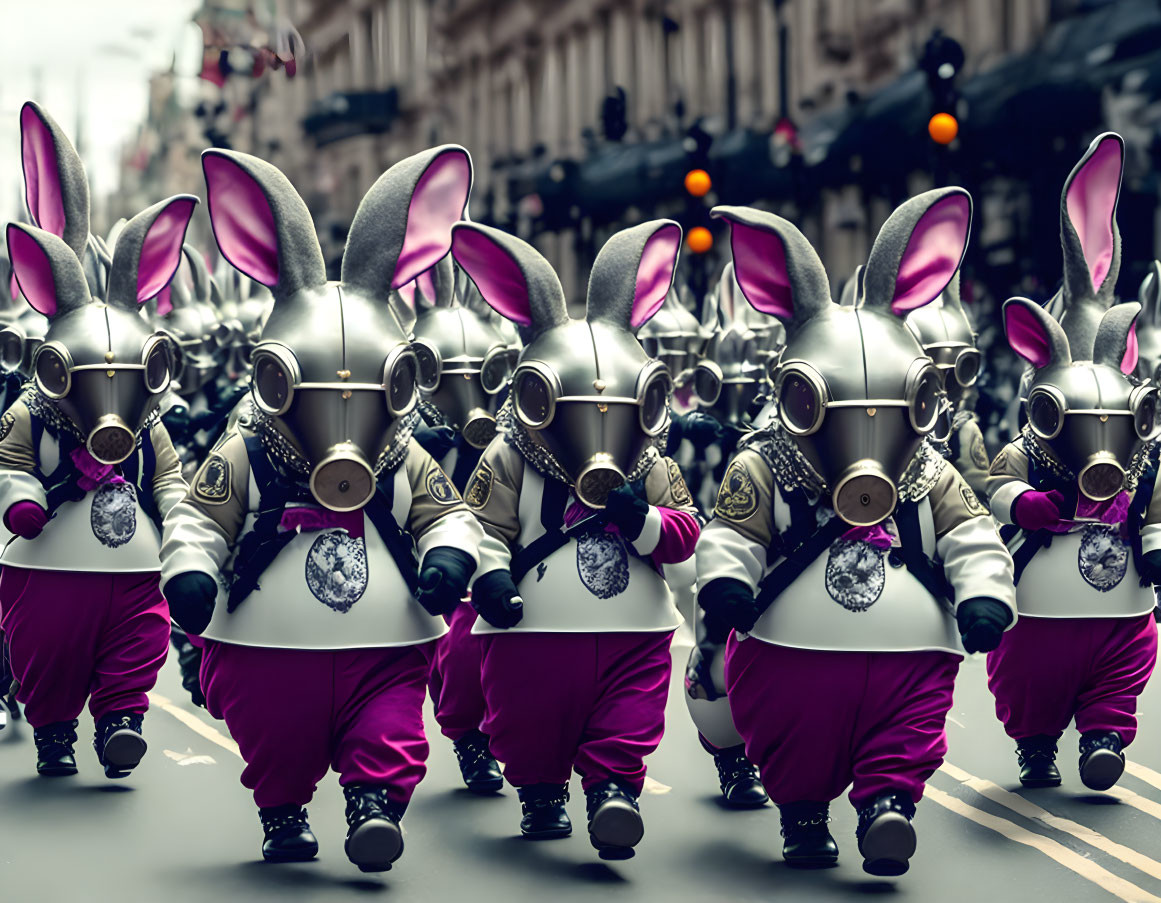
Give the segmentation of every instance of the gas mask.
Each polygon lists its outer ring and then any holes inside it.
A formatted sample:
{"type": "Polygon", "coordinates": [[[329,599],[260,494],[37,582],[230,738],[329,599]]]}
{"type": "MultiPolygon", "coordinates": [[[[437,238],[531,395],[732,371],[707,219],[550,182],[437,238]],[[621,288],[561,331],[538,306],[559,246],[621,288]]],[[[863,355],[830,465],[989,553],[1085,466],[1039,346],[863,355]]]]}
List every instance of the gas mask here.
{"type": "Polygon", "coordinates": [[[697,319],[680,301],[676,290],[671,289],[662,308],[638,333],[638,338],[648,356],[664,362],[677,386],[684,386],[693,378],[695,369],[706,347],[708,336],[703,332],[697,319]]]}
{"type": "Polygon", "coordinates": [[[942,390],[940,372],[902,321],[905,315],[934,301],[956,272],[966,246],[971,217],[971,197],[960,188],[930,191],[905,203],[885,222],[866,264],[862,305],[846,307],[831,301],[828,277],[812,247],[792,224],[774,215],[746,208],[716,207],[713,214],[729,222],[735,274],[744,296],[758,312],[778,317],[786,326],[787,342],[773,366],[773,390],[779,424],[823,482],[836,515],[853,526],[872,526],[892,515],[900,497],[900,484],[924,439],[936,426],[942,390]]]}
{"type": "Polygon", "coordinates": [[[609,492],[640,475],[646,452],[667,426],[672,378],[664,363],[648,357],[634,333],[660,310],[671,285],[682,233],[678,224],[662,219],[617,232],[605,245],[595,260],[589,282],[585,320],[570,319],[561,285],[547,261],[527,243],[491,228],[463,222],[453,229],[452,254],[487,302],[500,314],[527,329],[530,338],[519,358],[511,383],[511,407],[524,444],[516,446],[535,462],[541,460],[552,475],[569,483],[578,500],[595,510],[604,507],[609,492]]]}
{"type": "Polygon", "coordinates": [[[49,322],[45,316],[32,309],[26,309],[21,315],[0,330],[0,369],[6,374],[17,374],[25,380],[31,379],[33,374],[32,363],[37,350],[44,341],[49,322]]]}
{"type": "Polygon", "coordinates": [[[449,144],[400,161],[377,180],[361,203],[350,228],[339,282],[328,282],[320,246],[307,207],[282,173],[262,160],[240,153],[212,149],[202,154],[211,218],[222,255],[248,277],[271,288],[275,302],[252,352],[252,394],[278,458],[305,480],[316,502],[334,511],[360,510],[374,495],[381,472],[403,460],[408,433],[401,428],[418,403],[419,359],[388,300],[391,292],[431,267],[448,252],[451,225],[463,215],[471,185],[471,161],[465,149],[449,144]]]}

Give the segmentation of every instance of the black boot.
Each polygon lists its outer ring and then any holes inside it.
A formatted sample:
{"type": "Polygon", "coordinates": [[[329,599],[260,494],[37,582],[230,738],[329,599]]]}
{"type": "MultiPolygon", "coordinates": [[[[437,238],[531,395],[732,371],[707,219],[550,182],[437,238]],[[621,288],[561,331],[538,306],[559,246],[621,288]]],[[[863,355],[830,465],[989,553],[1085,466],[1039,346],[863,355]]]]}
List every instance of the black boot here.
{"type": "Polygon", "coordinates": [[[525,838],[537,840],[563,838],[571,835],[572,827],[565,806],[569,798],[568,786],[559,784],[534,784],[517,788],[523,814],[520,826],[521,833],[525,838]]]}
{"type": "Polygon", "coordinates": [[[305,861],[313,859],[318,853],[318,843],[308,824],[306,808],[295,804],[288,804],[275,807],[259,808],[259,814],[264,833],[262,854],[265,861],[274,863],[305,861]]]}
{"type": "Polygon", "coordinates": [[[97,721],[94,739],[94,748],[107,778],[113,779],[126,777],[139,763],[148,748],[142,734],[143,713],[123,712],[109,712],[97,721]]]}
{"type": "Polygon", "coordinates": [[[34,729],[34,740],[37,751],[37,773],[43,776],[61,776],[74,775],[78,772],[74,754],[74,745],[77,740],[76,729],[78,722],[73,720],[53,723],[34,729]]]}
{"type": "Polygon", "coordinates": [[[586,792],[589,837],[600,858],[607,860],[623,860],[634,857],[634,848],[643,837],[644,827],[636,795],[615,779],[611,778],[596,785],[586,792]]]}
{"type": "Polygon", "coordinates": [[[474,793],[482,795],[496,793],[503,788],[503,777],[498,763],[491,753],[488,736],[477,730],[470,732],[454,741],[454,748],[463,780],[468,789],[474,793]]]}
{"type": "Polygon", "coordinates": [[[1061,777],[1055,761],[1057,746],[1055,738],[1045,735],[1035,735],[1017,741],[1017,753],[1019,768],[1019,780],[1024,787],[1035,788],[1061,786],[1061,777]]]}
{"type": "Polygon", "coordinates": [[[346,800],[346,819],[349,826],[344,849],[349,860],[363,872],[380,872],[390,870],[393,863],[399,859],[403,852],[404,840],[400,823],[404,806],[389,800],[386,786],[355,783],[343,787],[346,800]]]}
{"type": "Polygon", "coordinates": [[[1125,759],[1121,737],[1116,731],[1086,731],[1080,738],[1079,746],[1080,754],[1079,765],[1080,777],[1085,786],[1095,791],[1106,791],[1117,783],[1125,770],[1125,759]]]}
{"type": "Polygon", "coordinates": [[[829,804],[825,802],[802,801],[779,806],[781,825],[781,834],[784,839],[782,856],[789,867],[808,869],[834,866],[838,859],[838,847],[828,828],[829,818],[829,804]]]}
{"type": "Polygon", "coordinates": [[[908,795],[900,793],[883,795],[869,805],[858,811],[857,839],[860,852],[864,856],[863,871],[876,876],[889,877],[902,875],[909,869],[909,858],[914,855],[917,839],[911,821],[915,813],[915,805],[908,795]]]}
{"type": "Polygon", "coordinates": [[[714,752],[714,758],[718,773],[721,791],[725,804],[731,808],[740,809],[748,809],[762,807],[770,800],[762,784],[756,767],[746,758],[743,745],[728,748],[714,752]]]}

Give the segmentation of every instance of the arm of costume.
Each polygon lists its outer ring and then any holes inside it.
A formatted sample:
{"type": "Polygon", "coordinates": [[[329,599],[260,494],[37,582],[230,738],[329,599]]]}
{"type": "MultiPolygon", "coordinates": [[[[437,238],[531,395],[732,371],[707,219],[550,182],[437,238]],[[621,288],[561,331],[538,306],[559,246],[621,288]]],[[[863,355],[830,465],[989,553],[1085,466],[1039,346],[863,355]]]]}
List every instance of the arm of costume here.
{"type": "Polygon", "coordinates": [[[408,517],[407,528],[416,541],[421,564],[428,551],[441,546],[455,548],[469,555],[478,566],[480,558],[479,548],[484,532],[445,473],[434,460],[415,440],[411,439],[404,464],[411,489],[411,506],[408,517]]]}
{"type": "Polygon", "coordinates": [[[1012,509],[1015,502],[1023,493],[1035,489],[1028,482],[1029,466],[1027,457],[1018,442],[1012,442],[1003,448],[992,462],[987,479],[987,487],[988,499],[992,514],[1003,524],[1015,524],[1012,509]]]}
{"type": "Polygon", "coordinates": [[[466,503],[481,525],[484,535],[479,547],[478,575],[509,568],[511,560],[511,548],[520,535],[519,497],[525,466],[524,458],[498,434],[484,451],[468,482],[464,497],[466,503]]]}
{"type": "Polygon", "coordinates": [[[667,564],[683,562],[693,555],[701,527],[696,508],[676,461],[663,456],[655,462],[645,476],[645,493],[649,508],[641,533],[632,544],[639,554],[652,557],[657,564],[667,564]]]}
{"type": "Polygon", "coordinates": [[[153,446],[156,462],[152,488],[154,502],[162,519],[188,494],[189,487],[182,475],[181,463],[166,428],[159,423],[150,430],[150,438],[153,446]]]}
{"type": "Polygon", "coordinates": [[[944,575],[953,588],[957,607],[960,602],[981,597],[995,599],[1009,608],[1012,618],[1009,627],[1015,622],[1016,614],[1013,561],[999,535],[994,521],[963,478],[952,465],[947,465],[928,496],[932,511],[936,536],[936,549],[944,569],[944,575]]]}
{"type": "Polygon", "coordinates": [[[698,593],[714,579],[731,578],[743,582],[756,592],[767,565],[767,552],[774,535],[771,498],[775,488],[772,474],[764,459],[753,450],[745,449],[738,453],[727,469],[716,499],[713,515],[708,525],[701,531],[695,550],[698,593]]]}
{"type": "Polygon", "coordinates": [[[195,571],[215,576],[224,568],[247,515],[250,477],[249,464],[244,437],[236,432],[225,436],[198,470],[185,497],[171,509],[165,519],[161,558],[162,590],[169,579],[179,574],[195,571]]]}
{"type": "Polygon", "coordinates": [[[15,504],[24,501],[34,502],[43,509],[47,509],[47,499],[43,484],[32,474],[37,462],[37,450],[33,449],[30,411],[23,402],[18,399],[0,419],[0,430],[3,434],[0,444],[0,516],[15,504]]]}
{"type": "Polygon", "coordinates": [[[952,462],[978,498],[986,503],[988,496],[988,468],[986,444],[978,422],[974,417],[967,420],[959,430],[959,454],[957,460],[952,462]]]}
{"type": "Polygon", "coordinates": [[[1140,532],[1142,553],[1147,554],[1161,549],[1161,487],[1156,487],[1146,513],[1145,520],[1140,532]]]}

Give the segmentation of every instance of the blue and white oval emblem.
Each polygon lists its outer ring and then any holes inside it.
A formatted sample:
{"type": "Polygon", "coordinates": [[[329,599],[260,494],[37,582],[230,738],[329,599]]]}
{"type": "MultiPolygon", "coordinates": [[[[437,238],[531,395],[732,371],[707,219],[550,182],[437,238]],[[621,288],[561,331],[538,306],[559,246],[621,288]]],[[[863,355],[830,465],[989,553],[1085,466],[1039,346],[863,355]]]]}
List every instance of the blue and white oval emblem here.
{"type": "Polygon", "coordinates": [[[622,538],[618,535],[601,531],[595,531],[581,536],[577,541],[576,551],[578,574],[583,585],[594,595],[602,599],[611,598],[625,591],[629,582],[628,554],[622,538]]]}
{"type": "Polygon", "coordinates": [[[354,538],[344,531],[332,530],[320,534],[314,541],[306,559],[305,578],[308,586],[314,596],[330,608],[341,613],[347,613],[364,594],[368,583],[368,565],[365,544],[362,538],[354,538]]]}
{"type": "Polygon", "coordinates": [[[884,563],[884,552],[867,542],[860,540],[839,539],[830,546],[825,575],[826,590],[834,600],[851,612],[865,612],[881,597],[886,581],[884,563]]]}
{"type": "Polygon", "coordinates": [[[1084,529],[1078,554],[1078,568],[1085,581],[1100,592],[1106,592],[1117,586],[1126,575],[1129,561],[1129,547],[1120,537],[1118,528],[1110,525],[1099,524],[1088,526],[1084,529]]]}
{"type": "Polygon", "coordinates": [[[90,523],[93,533],[100,542],[107,547],[116,548],[128,543],[135,535],[136,525],[136,495],[134,487],[128,482],[105,483],[98,487],[92,498],[90,523]]]}

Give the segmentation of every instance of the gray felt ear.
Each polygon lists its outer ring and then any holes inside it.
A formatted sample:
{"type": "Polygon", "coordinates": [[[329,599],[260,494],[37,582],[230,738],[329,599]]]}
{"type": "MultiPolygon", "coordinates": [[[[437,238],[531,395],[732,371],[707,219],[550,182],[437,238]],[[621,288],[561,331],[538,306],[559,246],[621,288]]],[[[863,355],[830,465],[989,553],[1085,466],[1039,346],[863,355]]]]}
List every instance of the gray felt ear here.
{"type": "Polygon", "coordinates": [[[1124,302],[1112,306],[1102,317],[1095,337],[1092,360],[1098,364],[1105,364],[1116,367],[1126,374],[1134,372],[1137,363],[1138,351],[1135,335],[1131,335],[1134,324],[1141,310],[1141,306],[1136,302],[1124,302]]]}
{"type": "Polygon", "coordinates": [[[839,305],[846,307],[858,307],[862,301],[862,285],[865,266],[860,264],[844,285],[840,296],[839,305]]]}
{"type": "Polygon", "coordinates": [[[433,266],[447,254],[451,240],[451,226],[463,217],[472,184],[471,157],[465,149],[457,145],[445,145],[416,154],[397,163],[381,175],[363,199],[353,219],[342,261],[342,282],[360,288],[369,294],[387,299],[390,291],[411,281],[433,266]]]}
{"type": "Polygon", "coordinates": [[[1142,307],[1142,321],[1146,322],[1155,327],[1161,326],[1161,286],[1161,261],[1154,260],[1140,286],[1138,300],[1142,307]]]}
{"type": "Polygon", "coordinates": [[[189,269],[192,282],[192,298],[199,302],[210,302],[212,292],[211,288],[212,282],[206,263],[200,252],[190,244],[184,244],[182,250],[189,269]]]}
{"type": "Polygon", "coordinates": [[[520,326],[531,327],[533,335],[569,320],[564,293],[556,273],[546,259],[533,247],[515,236],[494,228],[473,223],[459,222],[452,228],[452,256],[471,280],[487,304],[502,316],[520,326]]]}
{"type": "Polygon", "coordinates": [[[1010,346],[1017,354],[1038,369],[1053,364],[1069,364],[1072,359],[1067,338],[1060,324],[1041,306],[1026,298],[1014,297],[1005,302],[1002,310],[1005,329],[1010,346]]]}
{"type": "Polygon", "coordinates": [[[435,292],[434,302],[437,307],[449,308],[455,306],[456,301],[454,263],[451,254],[449,253],[441,259],[431,271],[435,292]]]}
{"type": "Polygon", "coordinates": [[[212,228],[223,257],[238,270],[255,281],[270,288],[276,300],[284,300],[304,288],[322,285],[326,282],[325,265],[311,216],[305,203],[282,172],[259,158],[233,151],[210,149],[202,153],[202,164],[207,186],[207,200],[212,228]]]}
{"type": "Polygon", "coordinates": [[[36,102],[28,101],[22,107],[20,116],[22,161],[25,183],[25,196],[32,221],[35,225],[60,237],[79,259],[83,256],[90,227],[90,200],[86,174],[81,159],[59,125],[36,102]]]}
{"type": "Polygon", "coordinates": [[[592,266],[587,293],[587,318],[591,321],[602,321],[634,331],[654,316],[662,306],[672,284],[682,238],[682,228],[673,220],[655,220],[616,232],[601,248],[592,266]]]}
{"type": "Polygon", "coordinates": [[[132,310],[156,296],[172,279],[181,261],[184,237],[198,198],[191,195],[179,195],[157,204],[138,214],[128,221],[118,236],[110,270],[107,303],[132,310]]]}
{"type": "Polygon", "coordinates": [[[8,224],[6,235],[8,254],[19,290],[34,310],[52,319],[82,307],[91,302],[91,297],[80,261],[72,249],[53,233],[23,224],[8,224]]]}

